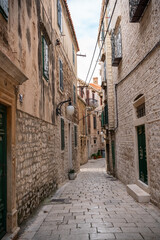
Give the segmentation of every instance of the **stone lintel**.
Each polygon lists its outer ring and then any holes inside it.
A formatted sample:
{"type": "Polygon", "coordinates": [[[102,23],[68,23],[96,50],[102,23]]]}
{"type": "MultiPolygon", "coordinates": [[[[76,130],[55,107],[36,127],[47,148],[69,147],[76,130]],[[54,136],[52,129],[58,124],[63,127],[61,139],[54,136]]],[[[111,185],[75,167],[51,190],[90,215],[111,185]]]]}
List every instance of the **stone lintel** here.
{"type": "Polygon", "coordinates": [[[26,81],[28,79],[14,63],[0,50],[0,68],[4,71],[9,75],[11,76],[13,80],[13,84],[15,85],[19,85],[26,81]]]}

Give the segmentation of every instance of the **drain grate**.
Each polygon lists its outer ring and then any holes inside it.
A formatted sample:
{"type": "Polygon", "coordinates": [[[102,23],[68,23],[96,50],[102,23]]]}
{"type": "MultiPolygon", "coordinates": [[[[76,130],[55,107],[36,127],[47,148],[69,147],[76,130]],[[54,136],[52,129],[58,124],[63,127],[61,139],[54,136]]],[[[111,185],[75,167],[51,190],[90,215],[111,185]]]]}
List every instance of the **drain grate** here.
{"type": "Polygon", "coordinates": [[[57,204],[55,203],[60,204],[71,204],[71,203],[69,199],[56,199],[52,198],[50,202],[54,203],[57,204]]]}

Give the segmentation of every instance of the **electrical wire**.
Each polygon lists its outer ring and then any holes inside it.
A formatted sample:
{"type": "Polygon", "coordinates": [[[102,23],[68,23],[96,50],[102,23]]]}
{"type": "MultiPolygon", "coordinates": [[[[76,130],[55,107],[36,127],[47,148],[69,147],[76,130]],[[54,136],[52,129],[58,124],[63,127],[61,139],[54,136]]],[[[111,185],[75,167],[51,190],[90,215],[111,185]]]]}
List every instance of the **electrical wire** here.
{"type": "Polygon", "coordinates": [[[85,81],[85,85],[86,83],[91,69],[92,63],[94,58],[98,43],[98,41],[101,30],[104,20],[107,8],[107,4],[106,7],[104,11],[103,17],[101,23],[100,28],[97,39],[95,47],[93,53],[91,61],[88,72],[87,73],[86,80],[85,81]]]}
{"type": "Polygon", "coordinates": [[[107,29],[105,34],[104,39],[102,43],[102,46],[101,46],[99,54],[95,65],[92,73],[90,79],[88,83],[89,84],[92,79],[94,72],[96,68],[97,64],[99,60],[99,58],[101,54],[103,46],[105,42],[106,37],[108,32],[111,21],[115,10],[115,8],[117,4],[117,1],[119,0],[116,0],[114,6],[110,19],[110,21],[109,21],[107,29]]]}

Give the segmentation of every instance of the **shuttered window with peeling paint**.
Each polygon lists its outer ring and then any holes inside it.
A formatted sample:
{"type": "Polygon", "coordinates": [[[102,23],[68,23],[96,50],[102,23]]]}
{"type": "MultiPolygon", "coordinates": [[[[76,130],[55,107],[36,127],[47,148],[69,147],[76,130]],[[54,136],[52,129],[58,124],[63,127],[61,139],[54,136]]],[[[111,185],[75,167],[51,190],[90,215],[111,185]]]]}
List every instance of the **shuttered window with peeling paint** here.
{"type": "Polygon", "coordinates": [[[47,82],[49,79],[49,47],[46,40],[44,36],[42,36],[42,48],[43,64],[43,75],[47,82]]]}

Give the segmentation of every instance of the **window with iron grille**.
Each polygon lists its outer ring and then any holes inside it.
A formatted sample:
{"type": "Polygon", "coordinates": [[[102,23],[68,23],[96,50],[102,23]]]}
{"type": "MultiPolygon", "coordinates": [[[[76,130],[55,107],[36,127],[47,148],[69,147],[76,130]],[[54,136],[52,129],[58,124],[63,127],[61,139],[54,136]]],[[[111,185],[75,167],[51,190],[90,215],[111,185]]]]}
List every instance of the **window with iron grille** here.
{"type": "Polygon", "coordinates": [[[49,47],[46,40],[44,36],[42,36],[42,49],[43,65],[43,75],[47,82],[49,79],[49,47]]]}
{"type": "Polygon", "coordinates": [[[61,32],[62,32],[62,9],[61,5],[60,0],[57,0],[57,16],[58,26],[61,32]]]}
{"type": "Polygon", "coordinates": [[[61,118],[61,150],[64,150],[65,146],[65,139],[64,126],[64,119],[61,118]]]}
{"type": "Polygon", "coordinates": [[[63,64],[61,60],[59,60],[59,78],[60,86],[60,90],[63,91],[64,90],[63,83],[63,64]]]}
{"type": "Polygon", "coordinates": [[[8,10],[8,0],[0,0],[0,12],[7,21],[8,17],[8,13],[9,15],[8,10]]]}
{"type": "Polygon", "coordinates": [[[137,118],[141,118],[141,117],[145,116],[145,103],[142,104],[137,107],[137,118]]]}
{"type": "Polygon", "coordinates": [[[77,146],[77,126],[74,126],[74,142],[76,148],[77,146]]]}
{"type": "Polygon", "coordinates": [[[96,120],[96,116],[93,116],[93,128],[96,129],[97,125],[96,120]]]}

